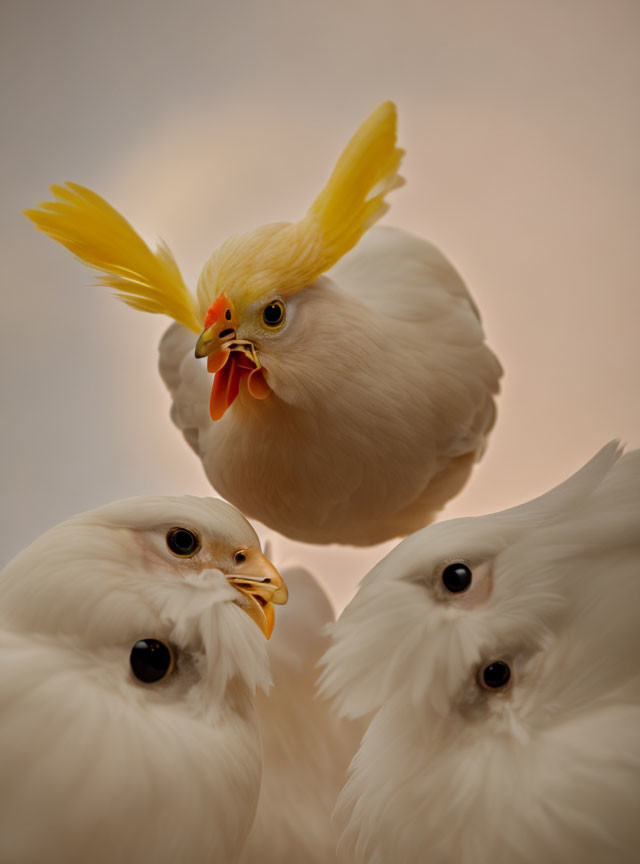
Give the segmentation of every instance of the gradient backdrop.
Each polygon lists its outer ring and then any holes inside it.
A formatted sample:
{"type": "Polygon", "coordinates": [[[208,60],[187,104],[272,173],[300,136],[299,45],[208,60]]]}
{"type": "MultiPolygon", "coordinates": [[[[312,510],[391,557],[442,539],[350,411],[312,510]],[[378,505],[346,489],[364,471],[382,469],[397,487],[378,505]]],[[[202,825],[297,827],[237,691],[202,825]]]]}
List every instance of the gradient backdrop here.
{"type": "MultiPolygon", "coordinates": [[[[526,500],[564,478],[613,436],[640,445],[638,256],[640,249],[640,3],[634,0],[449,0],[442,2],[335,0],[92,2],[85,0],[3,0],[1,10],[2,116],[2,315],[1,564],[53,523],[82,510],[134,494],[210,493],[200,465],[168,418],[169,400],[156,371],[157,343],[167,321],[137,313],[114,301],[107,290],[86,287],[91,277],[64,249],[36,232],[19,211],[46,198],[49,184],[73,179],[95,189],[121,210],[148,241],[167,240],[190,286],[213,248],[230,234],[268,221],[299,218],[322,186],[339,152],[359,123],[384,98],[398,102],[406,186],[394,194],[387,221],[434,240],[462,272],[481,308],[488,338],[506,368],[498,421],[488,452],[468,487],[443,515],[481,514],[526,500]]],[[[312,564],[341,609],[366,571],[390,545],[367,550],[307,547],[273,536],[277,560],[295,559],[312,564]]]]}

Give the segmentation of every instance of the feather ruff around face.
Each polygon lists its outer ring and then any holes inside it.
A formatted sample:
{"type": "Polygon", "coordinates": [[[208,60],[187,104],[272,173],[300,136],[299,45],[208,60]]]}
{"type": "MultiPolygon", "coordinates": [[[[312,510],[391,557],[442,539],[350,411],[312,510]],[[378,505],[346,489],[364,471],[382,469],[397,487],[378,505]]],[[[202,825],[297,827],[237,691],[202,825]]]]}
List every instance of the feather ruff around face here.
{"type": "Polygon", "coordinates": [[[458,520],[429,527],[404,541],[366,577],[357,595],[334,628],[332,646],[324,657],[323,689],[349,717],[375,712],[338,805],[345,851],[359,861],[382,864],[395,856],[411,864],[427,860],[443,864],[468,864],[484,859],[506,864],[544,861],[633,862],[640,836],[634,805],[640,791],[640,742],[636,732],[640,711],[640,644],[637,625],[640,504],[640,450],[624,456],[614,441],[564,484],[528,504],[486,517],[458,520]],[[466,562],[474,575],[470,589],[458,595],[448,595],[442,586],[443,567],[455,560],[466,562]],[[494,691],[482,686],[482,670],[498,658],[509,665],[512,677],[505,688],[494,691]]]}

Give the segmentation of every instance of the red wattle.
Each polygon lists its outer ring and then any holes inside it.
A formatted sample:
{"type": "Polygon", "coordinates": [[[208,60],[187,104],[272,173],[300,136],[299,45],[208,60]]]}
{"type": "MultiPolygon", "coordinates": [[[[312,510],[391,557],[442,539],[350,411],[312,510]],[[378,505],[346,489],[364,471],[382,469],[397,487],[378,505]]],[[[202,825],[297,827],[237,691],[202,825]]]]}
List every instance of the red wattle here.
{"type": "Polygon", "coordinates": [[[214,421],[220,419],[238,396],[242,380],[256,369],[254,363],[245,355],[239,352],[231,352],[223,366],[215,374],[211,392],[210,407],[210,415],[214,421]]]}

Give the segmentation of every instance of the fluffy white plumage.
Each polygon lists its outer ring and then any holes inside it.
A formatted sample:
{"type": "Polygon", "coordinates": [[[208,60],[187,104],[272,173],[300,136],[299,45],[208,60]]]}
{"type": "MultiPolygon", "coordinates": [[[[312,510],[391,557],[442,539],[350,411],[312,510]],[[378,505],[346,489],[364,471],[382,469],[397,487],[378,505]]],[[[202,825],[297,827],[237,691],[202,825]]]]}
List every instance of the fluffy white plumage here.
{"type": "Polygon", "coordinates": [[[209,415],[210,375],[193,353],[193,334],[180,324],[171,325],[160,345],[160,370],[173,398],[172,417],[200,458],[214,488],[246,513],[290,537],[309,542],[369,545],[415,530],[431,521],[440,508],[463,487],[495,421],[494,397],[502,369],[486,343],[475,305],[456,271],[434,246],[397,228],[373,228],[323,277],[287,300],[287,326],[273,335],[241,323],[236,333],[256,344],[274,396],[258,402],[242,389],[231,410],[213,424],[209,415]]]}
{"type": "Polygon", "coordinates": [[[368,576],[335,627],[332,646],[325,657],[324,691],[335,696],[342,713],[356,717],[375,712],[351,768],[351,776],[338,802],[345,849],[367,864],[428,862],[432,864],[527,864],[580,862],[584,864],[631,864],[639,859],[640,835],[637,807],[640,796],[640,578],[640,450],[623,456],[614,441],[565,483],[525,505],[485,517],[444,522],[418,532],[400,544],[368,576]],[[452,594],[443,583],[443,568],[460,561],[473,573],[470,588],[452,594]],[[495,660],[507,664],[512,676],[504,686],[486,687],[485,671],[495,660]]]}
{"type": "Polygon", "coordinates": [[[261,745],[254,700],[256,688],[270,685],[265,637],[238,603],[243,597],[225,578],[233,573],[235,549],[253,549],[260,559],[258,535],[236,510],[220,500],[188,498],[135,498],[83,514],[50,530],[8,564],[0,575],[0,860],[25,864],[50,864],[134,862],[160,864],[236,861],[254,819],[261,778],[261,745]],[[165,680],[146,685],[133,676],[129,659],[132,646],[141,638],[156,638],[178,651],[175,669],[165,680]],[[202,549],[186,560],[170,554],[165,538],[168,529],[179,524],[200,534],[202,549]]]}
{"type": "Polygon", "coordinates": [[[331,818],[339,792],[344,784],[349,763],[356,751],[362,730],[361,724],[337,718],[328,701],[318,696],[316,689],[317,663],[328,647],[329,640],[325,633],[327,625],[334,621],[334,613],[325,592],[309,572],[301,568],[291,568],[281,571],[291,594],[288,605],[278,610],[277,625],[267,648],[274,685],[268,694],[258,692],[257,705],[264,747],[264,773],[256,819],[241,858],[241,864],[326,864],[336,860],[338,832],[331,818]]]}

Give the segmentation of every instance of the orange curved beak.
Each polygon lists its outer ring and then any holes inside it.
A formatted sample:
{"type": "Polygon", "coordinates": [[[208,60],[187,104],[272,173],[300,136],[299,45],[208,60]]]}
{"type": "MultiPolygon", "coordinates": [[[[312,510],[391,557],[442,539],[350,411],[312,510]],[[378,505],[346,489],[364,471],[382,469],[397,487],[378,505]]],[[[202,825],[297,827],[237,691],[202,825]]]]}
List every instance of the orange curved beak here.
{"type": "Polygon", "coordinates": [[[233,574],[226,575],[227,580],[243,597],[236,602],[255,622],[268,640],[273,632],[275,620],[274,604],[286,604],[288,599],[288,590],[282,578],[272,563],[254,546],[244,550],[245,559],[243,563],[235,566],[233,574]]]}
{"type": "Polygon", "coordinates": [[[199,358],[207,356],[207,370],[214,375],[210,404],[210,415],[214,421],[220,419],[238,396],[242,382],[246,378],[248,391],[254,398],[261,399],[267,398],[272,391],[265,379],[265,372],[261,365],[254,345],[250,341],[236,339],[237,320],[233,307],[223,292],[209,308],[205,320],[205,327],[196,344],[195,356],[199,358]]]}

